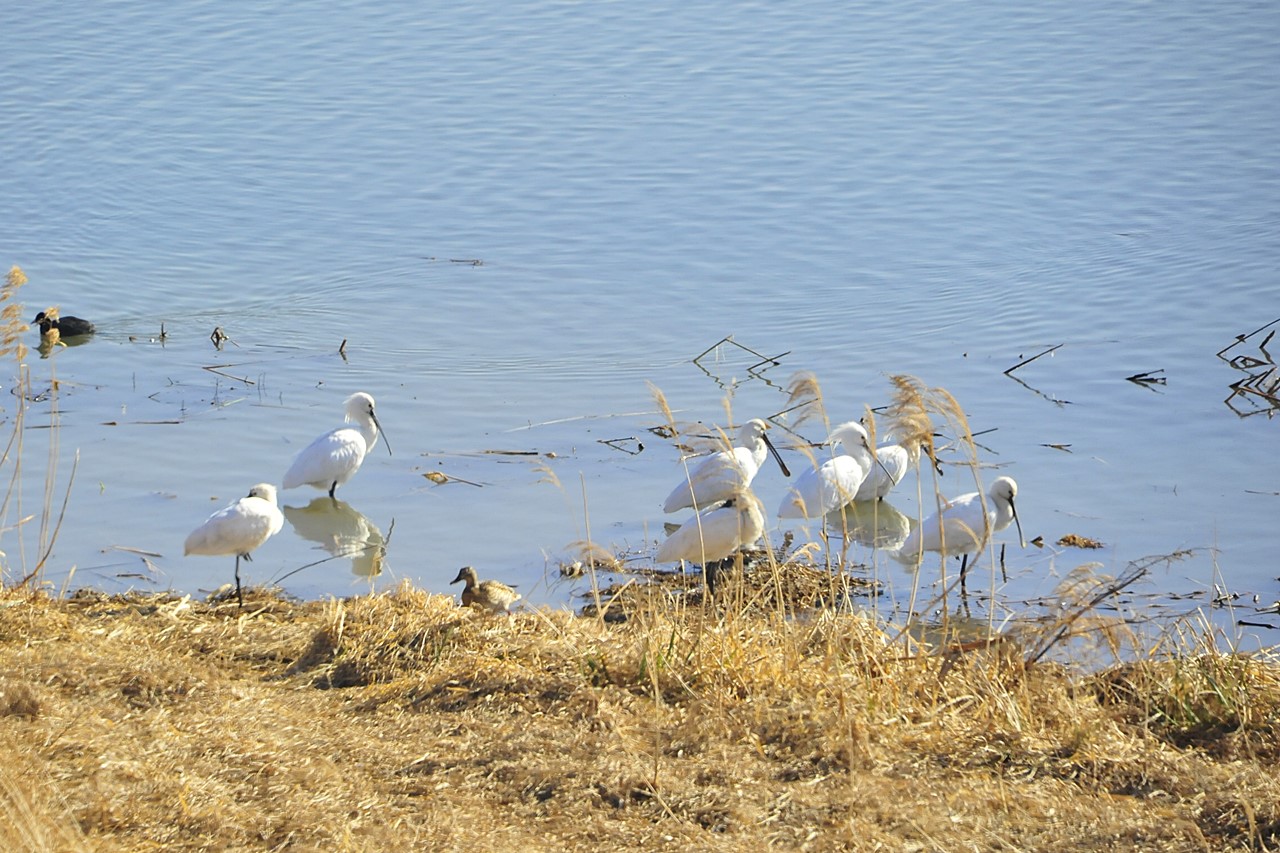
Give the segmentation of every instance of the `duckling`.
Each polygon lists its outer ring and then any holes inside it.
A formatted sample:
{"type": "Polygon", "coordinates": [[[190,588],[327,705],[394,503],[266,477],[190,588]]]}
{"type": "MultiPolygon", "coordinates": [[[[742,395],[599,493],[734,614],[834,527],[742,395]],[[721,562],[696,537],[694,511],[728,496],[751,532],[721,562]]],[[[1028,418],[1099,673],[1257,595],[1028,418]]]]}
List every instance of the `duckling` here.
{"type": "Polygon", "coordinates": [[[510,613],[510,607],[522,597],[512,587],[495,580],[479,581],[475,569],[470,566],[463,566],[451,584],[465,581],[465,586],[461,596],[462,606],[473,606],[486,610],[495,615],[510,613]]]}
{"type": "Polygon", "coordinates": [[[95,330],[94,324],[87,320],[71,316],[60,317],[56,308],[52,308],[46,311],[40,311],[32,322],[40,327],[42,336],[48,337],[53,330],[59,333],[61,337],[73,337],[93,334],[95,330]]]}

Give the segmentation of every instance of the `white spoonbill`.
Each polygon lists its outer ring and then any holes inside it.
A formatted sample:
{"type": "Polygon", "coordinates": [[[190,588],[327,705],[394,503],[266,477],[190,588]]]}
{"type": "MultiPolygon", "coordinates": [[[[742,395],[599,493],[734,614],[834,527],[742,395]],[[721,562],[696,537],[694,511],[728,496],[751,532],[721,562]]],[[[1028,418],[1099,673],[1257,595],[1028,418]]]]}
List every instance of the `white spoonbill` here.
{"type": "MultiPolygon", "coordinates": [[[[306,484],[326,492],[333,498],[337,487],[351,478],[360,467],[367,454],[377,442],[381,427],[375,414],[373,397],[362,391],[349,396],[344,404],[346,425],[335,428],[317,438],[299,453],[284,476],[283,487],[289,490],[306,484]]],[[[386,442],[389,455],[392,450],[386,442]]]]}
{"type": "Polygon", "coordinates": [[[251,553],[282,528],[284,517],[277,505],[276,490],[272,484],[260,483],[250,489],[248,495],[214,513],[186,538],[183,555],[236,556],[235,573],[237,599],[242,606],[243,601],[239,568],[240,560],[251,561],[251,553]]]}
{"type": "Polygon", "coordinates": [[[876,447],[875,457],[879,464],[873,465],[859,487],[853,500],[857,501],[881,500],[902,480],[912,464],[919,458],[919,443],[887,443],[876,447]]]}
{"type": "Polygon", "coordinates": [[[749,486],[764,462],[766,453],[771,453],[785,476],[791,476],[788,468],[765,432],[770,428],[764,420],[752,419],[742,426],[735,446],[730,450],[716,452],[702,461],[687,475],[687,479],[675,487],[664,502],[664,512],[671,513],[686,508],[693,508],[700,511],[731,499],[736,492],[749,486]]]}
{"type": "Polygon", "coordinates": [[[851,421],[839,425],[833,429],[827,441],[828,445],[841,445],[843,452],[823,462],[818,468],[808,470],[799,476],[784,498],[776,515],[785,518],[818,518],[853,501],[874,463],[870,452],[867,433],[860,423],[851,421]]]}
{"type": "Polygon", "coordinates": [[[963,586],[969,554],[978,552],[984,547],[990,535],[1006,528],[1012,522],[1016,523],[1021,544],[1024,540],[1015,505],[1018,484],[1010,477],[1002,476],[994,480],[988,490],[985,501],[980,492],[970,492],[945,502],[940,511],[927,518],[910,533],[895,555],[902,562],[919,563],[926,551],[938,552],[944,555],[964,555],[960,578],[963,586]]]}
{"type": "Polygon", "coordinates": [[[763,535],[765,525],[760,503],[750,491],[741,488],[731,496],[730,502],[723,506],[703,511],[676,530],[661,544],[655,558],[658,563],[682,561],[703,565],[726,558],[742,548],[752,545],[763,535]]]}

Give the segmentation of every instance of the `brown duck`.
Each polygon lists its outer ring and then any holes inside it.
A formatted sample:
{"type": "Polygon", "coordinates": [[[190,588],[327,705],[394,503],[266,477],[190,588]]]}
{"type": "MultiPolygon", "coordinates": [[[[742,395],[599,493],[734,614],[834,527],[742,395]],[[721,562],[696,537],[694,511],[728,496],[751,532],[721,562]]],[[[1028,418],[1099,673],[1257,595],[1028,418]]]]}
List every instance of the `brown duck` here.
{"type": "Polygon", "coordinates": [[[475,569],[470,566],[463,566],[451,584],[465,581],[465,587],[461,596],[462,606],[473,606],[497,615],[509,613],[511,606],[522,597],[511,587],[498,581],[492,580],[479,581],[475,569]]]}

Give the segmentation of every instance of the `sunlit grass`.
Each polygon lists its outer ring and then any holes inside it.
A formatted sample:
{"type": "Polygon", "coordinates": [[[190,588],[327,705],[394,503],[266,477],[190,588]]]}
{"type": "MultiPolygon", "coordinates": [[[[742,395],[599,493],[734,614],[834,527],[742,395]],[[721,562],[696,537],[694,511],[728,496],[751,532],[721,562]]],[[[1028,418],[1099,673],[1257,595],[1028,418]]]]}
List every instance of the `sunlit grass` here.
{"type": "Polygon", "coordinates": [[[456,606],[453,600],[405,585],[384,594],[297,604],[252,591],[244,609],[164,596],[50,598],[29,590],[9,590],[0,600],[5,619],[0,630],[0,762],[19,783],[4,807],[29,837],[85,839],[95,849],[251,847],[539,849],[553,838],[558,849],[645,849],[665,837],[687,849],[757,850],[764,846],[870,849],[1260,849],[1280,841],[1280,782],[1274,772],[1280,723],[1280,670],[1270,655],[1223,655],[1202,641],[1176,656],[1086,670],[1060,663],[1026,663],[1027,641],[1015,636],[963,646],[898,639],[871,613],[821,608],[792,619],[776,608],[681,602],[652,588],[618,624],[545,609],[497,619],[456,606]]]}

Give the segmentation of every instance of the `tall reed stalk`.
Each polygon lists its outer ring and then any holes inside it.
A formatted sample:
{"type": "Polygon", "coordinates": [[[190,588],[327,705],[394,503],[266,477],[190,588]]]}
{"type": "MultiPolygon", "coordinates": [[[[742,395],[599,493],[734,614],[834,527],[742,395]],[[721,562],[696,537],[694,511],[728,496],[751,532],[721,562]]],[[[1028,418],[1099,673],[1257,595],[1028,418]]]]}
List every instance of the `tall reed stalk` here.
{"type": "MultiPolygon", "coordinates": [[[[6,585],[39,584],[65,517],[75,469],[74,463],[59,512],[54,512],[60,451],[59,385],[54,368],[55,359],[50,359],[49,389],[44,397],[50,405],[49,442],[44,477],[42,503],[38,512],[28,513],[24,509],[23,483],[26,434],[30,400],[35,399],[30,365],[26,361],[30,351],[23,338],[31,330],[24,320],[26,309],[17,299],[20,288],[29,281],[21,268],[14,266],[7,274],[0,292],[0,358],[12,357],[14,369],[10,396],[13,402],[10,433],[0,459],[0,467],[9,466],[9,475],[0,507],[0,582],[6,585]],[[28,554],[32,546],[25,531],[29,523],[38,519],[33,565],[28,554]],[[10,554],[16,543],[17,556],[10,554]]],[[[56,354],[56,343],[49,352],[56,354]]],[[[45,313],[56,313],[55,307],[45,313]]]]}

